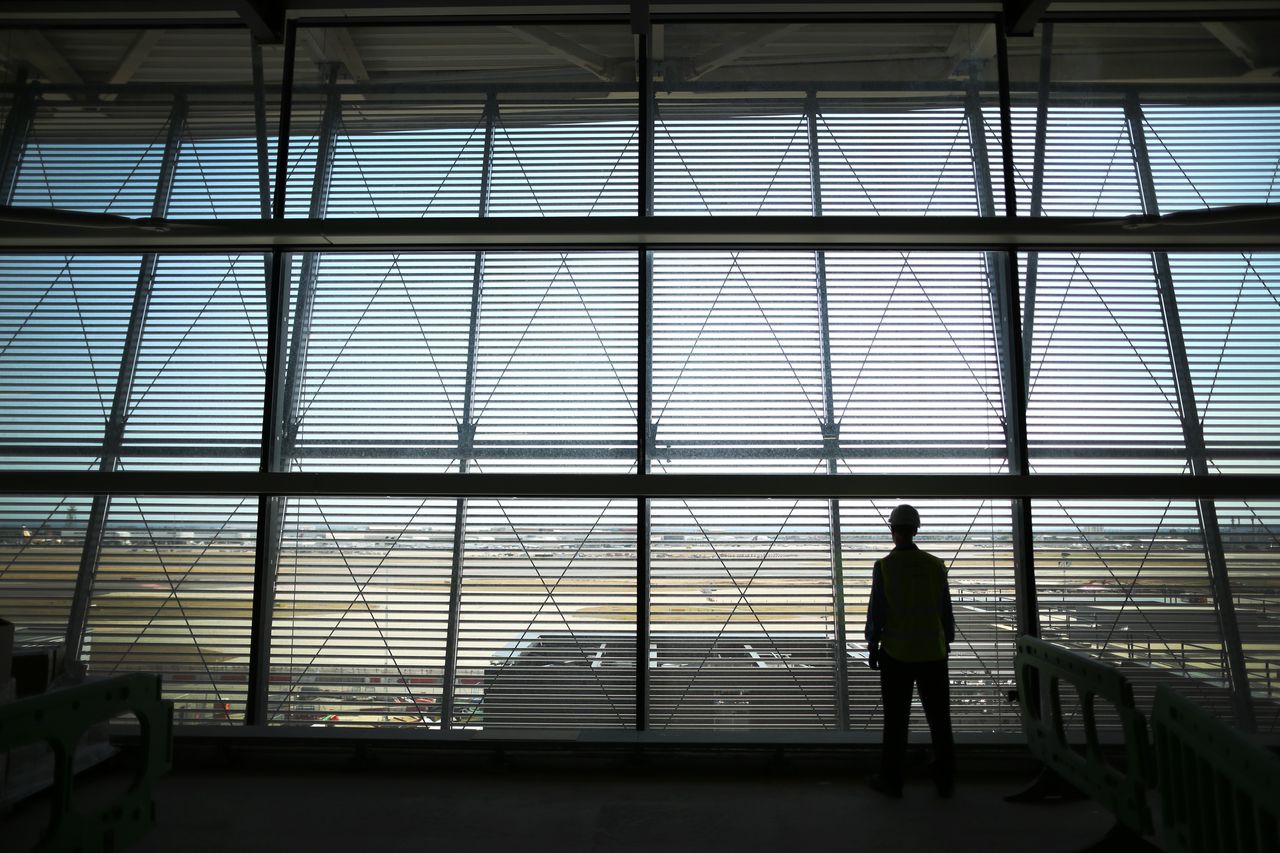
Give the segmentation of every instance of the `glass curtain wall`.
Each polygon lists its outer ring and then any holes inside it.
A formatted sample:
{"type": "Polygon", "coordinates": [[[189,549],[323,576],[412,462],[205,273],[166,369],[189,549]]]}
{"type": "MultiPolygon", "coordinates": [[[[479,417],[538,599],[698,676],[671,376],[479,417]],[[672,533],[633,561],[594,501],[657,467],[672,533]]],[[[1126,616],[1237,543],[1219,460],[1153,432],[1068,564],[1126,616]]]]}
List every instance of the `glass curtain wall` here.
{"type": "MultiPolygon", "coordinates": [[[[187,254],[10,254],[0,257],[0,461],[9,471],[376,472],[537,475],[830,474],[1275,473],[1280,465],[1280,254],[1019,252],[884,249],[638,249],[616,247],[187,254]]],[[[248,496],[2,498],[0,597],[23,642],[66,641],[91,672],[161,671],[181,723],[487,729],[875,731],[879,689],[862,641],[872,563],[890,548],[884,518],[901,501],[921,508],[921,544],[947,561],[958,626],[950,663],[955,721],[961,732],[1017,732],[1016,709],[1006,702],[1019,619],[1015,573],[1033,577],[1040,634],[1126,668],[1145,702],[1156,685],[1177,681],[1227,719],[1240,715],[1243,689],[1262,731],[1280,724],[1280,663],[1269,640],[1280,608],[1280,529],[1273,501],[1048,499],[924,498],[903,490],[871,499],[248,496]]],[[[994,23],[656,23],[639,39],[624,25],[298,26],[294,66],[240,30],[49,31],[76,80],[35,60],[4,32],[3,204],[142,218],[956,217],[1146,215],[1276,201],[1280,98],[1263,80],[1276,22],[1237,23],[1041,24],[1035,37],[1008,39],[1008,121],[1000,113],[999,34],[994,23]]]]}

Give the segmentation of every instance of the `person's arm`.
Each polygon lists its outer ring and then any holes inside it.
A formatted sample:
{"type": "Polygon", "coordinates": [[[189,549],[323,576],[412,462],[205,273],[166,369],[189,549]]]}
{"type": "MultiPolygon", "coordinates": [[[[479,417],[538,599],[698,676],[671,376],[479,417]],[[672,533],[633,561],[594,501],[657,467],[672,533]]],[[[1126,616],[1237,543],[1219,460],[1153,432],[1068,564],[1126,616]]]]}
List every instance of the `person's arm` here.
{"type": "Polygon", "coordinates": [[[865,634],[869,654],[868,663],[871,669],[878,669],[879,661],[879,646],[884,627],[884,622],[887,612],[887,605],[883,585],[881,564],[878,560],[873,566],[871,592],[868,607],[865,634]]]}
{"type": "Polygon", "coordinates": [[[949,587],[946,570],[944,568],[942,579],[942,599],[940,609],[945,640],[947,645],[948,653],[955,640],[955,622],[953,609],[949,591],[949,587]]]}

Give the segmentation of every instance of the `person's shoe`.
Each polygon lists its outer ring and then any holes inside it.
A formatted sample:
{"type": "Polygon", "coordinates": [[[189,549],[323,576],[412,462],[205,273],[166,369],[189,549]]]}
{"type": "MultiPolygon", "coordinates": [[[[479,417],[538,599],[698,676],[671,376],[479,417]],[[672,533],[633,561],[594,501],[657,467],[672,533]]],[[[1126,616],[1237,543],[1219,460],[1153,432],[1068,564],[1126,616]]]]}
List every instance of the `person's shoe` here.
{"type": "Polygon", "coordinates": [[[902,798],[902,788],[900,784],[896,785],[891,783],[878,774],[870,776],[868,781],[869,787],[881,794],[889,798],[898,799],[902,798]]]}

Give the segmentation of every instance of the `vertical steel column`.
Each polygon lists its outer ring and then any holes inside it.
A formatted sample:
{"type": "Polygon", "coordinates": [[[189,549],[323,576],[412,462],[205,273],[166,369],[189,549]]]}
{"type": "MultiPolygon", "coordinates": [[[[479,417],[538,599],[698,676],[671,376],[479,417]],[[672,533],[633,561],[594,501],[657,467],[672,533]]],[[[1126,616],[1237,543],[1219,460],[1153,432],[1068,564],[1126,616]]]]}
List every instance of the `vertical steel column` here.
{"type": "MultiPolygon", "coordinates": [[[[1048,111],[1051,77],[1053,22],[1046,22],[1041,25],[1041,54],[1040,58],[1033,157],[1032,183],[1029,216],[1034,217],[1042,216],[1046,161],[1048,111]]],[[[1030,378],[1036,295],[1038,279],[1038,250],[1032,249],[1026,252],[1026,266],[1024,290],[1025,296],[1025,306],[1023,310],[1023,335],[1024,353],[1023,366],[1024,376],[1030,378]]]]}
{"type": "Polygon", "coordinates": [[[14,99],[9,113],[6,117],[3,129],[0,133],[0,205],[12,204],[23,154],[29,138],[35,112],[36,97],[33,84],[28,78],[28,72],[25,66],[19,69],[14,94],[14,99]]]}
{"type": "MultiPolygon", "coordinates": [[[[455,700],[456,674],[460,625],[460,612],[468,503],[467,498],[457,498],[452,552],[450,590],[440,717],[441,730],[449,730],[452,725],[455,700]]],[[[458,427],[458,443],[459,473],[467,473],[474,454],[474,441],[476,426],[474,415],[475,390],[477,373],[480,317],[483,296],[485,252],[476,252],[474,258],[462,413],[458,427]]],[[[478,218],[486,218],[489,214],[495,147],[495,131],[498,118],[498,105],[496,93],[492,92],[487,96],[484,111],[485,134],[481,168],[478,207],[478,218]]]]}
{"type": "MultiPolygon", "coordinates": [[[[843,581],[843,561],[840,505],[838,499],[830,499],[828,503],[833,600],[835,697],[838,728],[843,731],[849,729],[848,668],[843,581]]],[[[823,441],[823,450],[828,474],[838,474],[840,425],[835,421],[828,295],[825,250],[817,250],[815,254],[817,300],[821,362],[823,418],[819,425],[823,441]]],[[[807,93],[805,109],[807,122],[808,149],[812,216],[821,217],[823,204],[817,124],[819,109],[816,90],[807,93]]]]}
{"type": "MultiPolygon", "coordinates": [[[[637,476],[644,477],[649,474],[651,457],[655,447],[657,426],[652,417],[653,256],[646,246],[638,251],[637,428],[637,476]]],[[[656,110],[651,59],[652,30],[646,2],[633,6],[633,32],[635,36],[638,108],[638,214],[642,217],[652,216],[654,211],[654,135],[656,110]]],[[[640,731],[648,730],[650,648],[651,644],[650,608],[651,563],[650,542],[651,508],[648,498],[637,498],[636,655],[636,729],[640,731]]]]}
{"type": "Polygon", "coordinates": [[[250,43],[255,124],[256,154],[257,154],[261,217],[268,220],[272,215],[268,136],[263,59],[261,45],[254,36],[250,35],[250,43]]]}
{"type": "MultiPolygon", "coordinates": [[[[1215,608],[1225,652],[1227,671],[1233,695],[1233,703],[1237,724],[1246,731],[1253,731],[1255,724],[1247,673],[1225,558],[1224,548],[1214,500],[1197,500],[1197,508],[1204,535],[1204,544],[1215,601],[1215,608]]],[[[1152,257],[1164,327],[1173,370],[1181,425],[1192,475],[1206,476],[1208,472],[1206,443],[1194,393],[1194,385],[1178,310],[1174,285],[1167,252],[1153,252],[1152,257]]],[[[1145,135],[1143,112],[1136,92],[1125,97],[1124,108],[1144,215],[1160,216],[1154,180],[1145,135]]]]}
{"type": "MultiPolygon", "coordinates": [[[[986,252],[989,297],[1001,382],[1002,414],[1009,473],[1023,476],[1029,472],[1025,411],[1026,397],[1016,275],[1017,252],[986,252]]],[[[1011,501],[1011,528],[1014,569],[1017,629],[1019,634],[1038,635],[1038,619],[1034,581],[1034,554],[1031,525],[1031,508],[1029,499],[1016,498],[1011,501]]],[[[967,90],[966,111],[974,160],[975,180],[980,216],[996,216],[993,186],[977,81],[973,80],[967,90]]],[[[1016,200],[1013,163],[1011,109],[1007,61],[1007,45],[1002,24],[996,27],[1000,97],[1001,148],[1005,216],[1016,216],[1016,200]]]]}
{"type": "MultiPolygon", "coordinates": [[[[141,260],[110,412],[105,428],[103,448],[99,471],[115,471],[119,463],[147,312],[154,287],[158,261],[157,253],[145,253],[141,260]]],[[[66,660],[69,671],[78,667],[111,496],[98,494],[92,501],[66,632],[66,660]]],[[[171,197],[182,138],[186,124],[188,106],[185,95],[180,94],[175,97],[168,121],[168,129],[151,214],[156,220],[166,217],[171,197]]]]}
{"type": "MultiPolygon", "coordinates": [[[[319,252],[309,252],[304,255],[298,285],[283,393],[284,434],[281,452],[284,456],[280,463],[287,465],[293,456],[302,417],[302,375],[305,369],[320,261],[319,252]]],[[[325,216],[330,192],[338,131],[341,119],[341,102],[336,84],[338,68],[337,62],[327,67],[326,99],[318,135],[318,147],[308,213],[309,219],[321,219],[325,216]]]]}
{"type": "MultiPolygon", "coordinates": [[[[259,494],[258,502],[249,668],[245,720],[246,725],[264,725],[269,721],[268,696],[272,618],[284,500],[284,496],[259,494]]],[[[264,384],[260,472],[265,473],[281,469],[283,435],[281,419],[289,293],[289,256],[278,248],[270,252],[267,267],[267,345],[264,384]]],[[[293,81],[296,47],[296,25],[289,23],[286,28],[282,74],[276,167],[270,213],[273,220],[284,219],[288,173],[293,81]]]]}

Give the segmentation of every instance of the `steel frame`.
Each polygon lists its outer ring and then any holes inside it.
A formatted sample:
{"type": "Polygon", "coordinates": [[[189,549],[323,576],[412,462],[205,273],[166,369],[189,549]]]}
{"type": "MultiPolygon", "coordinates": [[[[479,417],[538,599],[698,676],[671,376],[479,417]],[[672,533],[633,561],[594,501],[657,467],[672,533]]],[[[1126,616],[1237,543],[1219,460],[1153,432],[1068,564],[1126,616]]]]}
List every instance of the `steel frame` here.
{"type": "MultiPolygon", "coordinates": [[[[267,129],[260,48],[253,46],[256,125],[265,222],[172,222],[159,226],[109,217],[60,215],[11,224],[0,238],[0,254],[38,251],[145,252],[98,472],[42,472],[39,482],[24,474],[0,473],[0,494],[94,495],[67,636],[70,660],[78,658],[103,528],[111,495],[258,494],[259,530],[256,558],[247,724],[265,724],[274,571],[285,495],[439,495],[458,499],[442,728],[449,728],[456,655],[466,501],[479,496],[635,497],[637,501],[637,729],[647,727],[649,499],[683,497],[809,497],[829,500],[837,651],[844,651],[839,499],[899,494],[1012,500],[1019,630],[1036,633],[1030,502],[1033,497],[1185,498],[1197,501],[1238,720],[1252,725],[1251,703],[1214,500],[1262,498],[1280,495],[1280,475],[1210,475],[1166,251],[1277,249],[1280,243],[1275,210],[1230,210],[1160,216],[1136,96],[1124,91],[1129,133],[1146,215],[1110,220],[1041,216],[1052,25],[1046,21],[1036,105],[1036,140],[1030,217],[1019,217],[1014,200],[1011,97],[1005,28],[998,26],[999,93],[1006,216],[996,216],[978,93],[971,85],[965,94],[981,217],[880,218],[823,216],[816,135],[819,88],[792,84],[777,91],[804,91],[809,137],[812,217],[653,217],[653,116],[648,9],[631,20],[637,43],[640,138],[639,205],[635,218],[487,221],[487,190],[482,190],[479,217],[465,220],[337,220],[324,218],[340,101],[331,69],[309,220],[284,219],[292,97],[310,88],[293,86],[298,20],[287,25],[274,196],[266,192],[267,129]],[[311,474],[289,471],[296,448],[296,405],[306,345],[284,352],[290,252],[397,251],[435,247],[476,251],[466,389],[472,391],[485,251],[533,248],[636,249],[640,277],[636,473],[621,475],[482,475],[467,471],[476,446],[469,415],[459,426],[459,475],[311,474]],[[665,248],[764,246],[813,249],[816,259],[823,375],[825,475],[651,475],[648,470],[658,424],[651,422],[652,250],[665,248]],[[967,249],[987,252],[992,316],[998,346],[1009,474],[998,475],[840,475],[837,462],[857,449],[841,445],[834,419],[825,288],[825,252],[861,247],[927,250],[967,249]],[[1030,475],[1024,407],[1039,249],[1103,249],[1151,251],[1177,386],[1190,475],[1030,475]],[[268,252],[268,352],[260,471],[253,473],[122,472],[115,469],[158,252],[268,252]],[[1016,251],[1027,250],[1025,326],[1020,330],[1016,251]]],[[[0,190],[11,193],[38,88],[120,90],[127,87],[20,87],[0,140],[0,190]]],[[[179,98],[175,103],[152,219],[165,219],[181,133],[179,98]]],[[[319,256],[303,258],[293,340],[304,340],[319,256]]],[[[492,168],[496,92],[487,92],[485,174],[492,168]]],[[[837,653],[837,703],[847,729],[845,655],[837,653]]],[[[477,91],[466,87],[418,87],[415,91],[477,91]]],[[[342,91],[383,91],[379,87],[353,86],[342,91]]],[[[699,90],[742,91],[710,84],[699,90]]],[[[477,16],[472,23],[494,23],[493,17],[477,16]]]]}
{"type": "MultiPolygon", "coordinates": [[[[442,686],[440,726],[443,731],[452,727],[460,618],[468,502],[466,497],[459,497],[456,503],[454,537],[452,548],[450,586],[447,624],[445,665],[442,686]]],[[[459,473],[466,475],[475,453],[474,441],[476,425],[473,414],[478,361],[480,319],[483,291],[485,254],[476,251],[473,263],[473,275],[468,327],[467,354],[463,393],[462,413],[458,427],[458,457],[459,473]]],[[[487,97],[483,115],[484,135],[477,216],[482,218],[488,217],[495,148],[495,132],[498,119],[498,103],[495,93],[487,97]]]]}
{"type": "MultiPolygon", "coordinates": [[[[1243,730],[1252,731],[1255,725],[1247,668],[1244,658],[1215,504],[1212,499],[1202,498],[1196,501],[1204,539],[1204,549],[1214,595],[1215,610],[1224,647],[1225,668],[1231,685],[1236,722],[1243,730]]],[[[1156,281],[1166,341],[1173,369],[1179,413],[1190,470],[1195,476],[1207,476],[1208,467],[1203,425],[1199,415],[1185,339],[1182,330],[1171,266],[1166,251],[1152,252],[1153,270],[1156,281]]],[[[1144,213],[1159,216],[1158,198],[1146,140],[1143,111],[1137,96],[1133,95],[1125,102],[1125,117],[1144,213]]]]}
{"type": "MultiPolygon", "coordinates": [[[[159,259],[157,253],[145,253],[141,260],[110,410],[106,424],[99,468],[101,473],[111,473],[118,469],[145,324],[154,288],[159,259]]],[[[87,524],[65,635],[67,667],[72,669],[78,666],[111,499],[111,494],[94,496],[87,524]]],[[[168,120],[168,126],[152,208],[153,218],[165,218],[170,202],[188,110],[186,97],[179,95],[174,100],[168,120]]]]}

